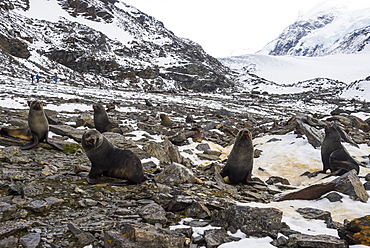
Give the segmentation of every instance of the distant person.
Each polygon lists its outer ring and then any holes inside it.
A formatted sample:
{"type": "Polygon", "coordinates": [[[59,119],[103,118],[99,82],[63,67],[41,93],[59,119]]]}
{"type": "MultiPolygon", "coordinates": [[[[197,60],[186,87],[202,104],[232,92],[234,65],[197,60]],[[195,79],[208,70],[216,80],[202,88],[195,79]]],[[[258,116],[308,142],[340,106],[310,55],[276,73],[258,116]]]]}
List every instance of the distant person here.
{"type": "Polygon", "coordinates": [[[58,82],[58,78],[56,77],[55,76],[53,80],[56,84],[58,82]]]}
{"type": "Polygon", "coordinates": [[[34,81],[34,77],[36,76],[32,75],[31,76],[31,82],[33,85],[34,81]]]}
{"type": "Polygon", "coordinates": [[[37,74],[36,77],[36,82],[39,83],[40,76],[37,74]]]}

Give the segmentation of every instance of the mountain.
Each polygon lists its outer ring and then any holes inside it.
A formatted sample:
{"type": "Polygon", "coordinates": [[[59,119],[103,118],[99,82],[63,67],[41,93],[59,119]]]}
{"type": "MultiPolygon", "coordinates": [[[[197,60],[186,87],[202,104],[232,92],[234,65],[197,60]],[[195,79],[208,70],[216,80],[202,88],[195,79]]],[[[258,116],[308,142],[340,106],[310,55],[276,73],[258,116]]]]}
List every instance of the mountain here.
{"type": "Polygon", "coordinates": [[[369,41],[370,43],[370,2],[364,1],[350,1],[330,0],[322,3],[317,6],[298,18],[294,23],[290,25],[275,39],[258,52],[259,54],[278,55],[309,56],[321,56],[341,53],[346,54],[350,54],[366,50],[370,50],[369,41]]]}
{"type": "Polygon", "coordinates": [[[38,74],[45,80],[50,80],[55,77],[74,84],[85,84],[119,88],[126,87],[140,88],[145,90],[182,89],[189,89],[197,91],[211,91],[232,86],[230,70],[214,58],[210,56],[197,44],[187,39],[177,37],[160,22],[137,9],[118,0],[3,0],[0,4],[0,61],[1,79],[6,80],[10,78],[17,80],[30,78],[31,74],[38,74]]]}

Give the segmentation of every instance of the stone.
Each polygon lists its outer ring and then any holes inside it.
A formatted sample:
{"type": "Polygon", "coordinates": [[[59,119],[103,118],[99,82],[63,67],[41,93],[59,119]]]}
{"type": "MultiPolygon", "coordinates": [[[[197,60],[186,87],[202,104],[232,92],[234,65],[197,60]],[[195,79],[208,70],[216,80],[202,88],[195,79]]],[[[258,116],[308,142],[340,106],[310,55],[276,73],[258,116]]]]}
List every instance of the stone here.
{"type": "Polygon", "coordinates": [[[366,215],[366,216],[358,218],[355,219],[351,221],[347,221],[347,223],[345,223],[343,227],[339,228],[338,233],[339,237],[346,240],[350,245],[360,244],[363,245],[370,246],[370,215],[366,215]]]}
{"type": "Polygon", "coordinates": [[[43,194],[44,190],[43,185],[39,183],[35,182],[30,182],[32,183],[27,184],[22,187],[22,194],[26,197],[32,197],[43,194]]]}
{"type": "Polygon", "coordinates": [[[40,233],[29,233],[21,237],[20,238],[19,240],[23,247],[28,248],[35,248],[39,245],[41,240],[41,236],[40,233]]]}
{"type": "Polygon", "coordinates": [[[38,213],[42,213],[49,209],[50,207],[50,205],[45,201],[39,200],[35,200],[26,204],[25,207],[26,209],[31,210],[34,212],[38,213]]]}
{"type": "Polygon", "coordinates": [[[349,195],[351,199],[361,201],[366,203],[368,201],[369,197],[369,196],[361,182],[355,170],[352,170],[332,181],[336,183],[335,186],[335,190],[344,194],[349,195]]]}
{"type": "Polygon", "coordinates": [[[183,165],[176,163],[172,163],[171,165],[166,168],[154,178],[157,183],[159,183],[169,185],[178,185],[182,183],[188,182],[191,183],[195,183],[196,181],[195,177],[192,171],[191,171],[183,165]]]}
{"type": "Polygon", "coordinates": [[[289,181],[287,179],[276,176],[273,176],[269,178],[266,182],[267,184],[271,185],[280,183],[281,184],[286,185],[290,185],[289,181]]]}
{"type": "Polygon", "coordinates": [[[185,209],[185,215],[189,217],[193,217],[199,219],[203,219],[208,218],[211,216],[211,212],[210,211],[203,203],[197,201],[193,203],[190,206],[185,209]]]}
{"type": "Polygon", "coordinates": [[[148,204],[142,207],[138,210],[138,213],[140,216],[142,218],[147,222],[151,224],[154,224],[159,223],[163,225],[166,224],[167,220],[166,216],[166,212],[159,204],[155,203],[150,203],[152,204],[148,204]]]}
{"type": "Polygon", "coordinates": [[[168,139],[165,139],[164,142],[160,143],[152,142],[143,146],[143,150],[150,154],[151,156],[155,157],[161,161],[159,162],[166,164],[170,164],[173,162],[177,163],[181,163],[182,161],[182,157],[177,147],[178,146],[173,145],[168,139]]]}
{"type": "Polygon", "coordinates": [[[81,142],[83,133],[84,133],[84,130],[74,128],[70,126],[66,125],[49,125],[49,130],[59,135],[66,136],[71,138],[78,142],[81,142]]]}
{"type": "Polygon", "coordinates": [[[328,194],[324,197],[326,198],[331,202],[337,202],[341,201],[342,197],[343,198],[339,193],[335,192],[332,192],[328,194]]]}
{"type": "Polygon", "coordinates": [[[347,242],[344,240],[333,236],[327,235],[317,235],[297,234],[293,234],[289,236],[289,238],[286,247],[292,248],[301,247],[305,247],[326,248],[347,248],[348,246],[347,242]]]}
{"type": "Polygon", "coordinates": [[[132,242],[136,243],[141,247],[155,248],[160,247],[169,247],[180,248],[185,247],[186,238],[183,234],[173,231],[161,228],[156,227],[152,225],[143,223],[132,224],[128,223],[129,224],[123,224],[121,231],[121,235],[128,238],[132,242]]]}
{"type": "Polygon", "coordinates": [[[319,210],[321,209],[307,208],[298,208],[296,211],[305,218],[307,219],[311,219],[324,220],[326,224],[327,223],[331,223],[332,221],[331,213],[327,211],[319,210]]]}
{"type": "Polygon", "coordinates": [[[207,248],[215,248],[219,246],[223,243],[224,243],[224,239],[226,238],[227,234],[225,230],[223,229],[209,229],[211,230],[206,230],[204,233],[204,237],[206,244],[207,248]]]}
{"type": "Polygon", "coordinates": [[[13,219],[16,217],[17,209],[18,208],[14,205],[8,203],[2,202],[0,202],[0,221],[5,221],[13,219]]]}
{"type": "Polygon", "coordinates": [[[15,236],[11,236],[0,240],[0,247],[5,248],[17,248],[18,246],[18,238],[14,237],[15,236]]]}
{"type": "Polygon", "coordinates": [[[277,209],[273,208],[255,208],[247,206],[240,206],[236,205],[220,211],[211,217],[212,219],[217,221],[226,222],[228,227],[228,231],[235,232],[239,229],[243,232],[248,236],[263,237],[269,236],[274,239],[276,239],[279,232],[282,227],[282,218],[283,212],[277,209]]]}
{"type": "Polygon", "coordinates": [[[80,244],[83,245],[87,245],[92,243],[96,240],[94,236],[89,232],[85,232],[79,229],[76,225],[72,223],[68,223],[68,228],[74,235],[77,239],[80,244]]]}
{"type": "Polygon", "coordinates": [[[8,236],[19,232],[24,230],[32,226],[35,223],[32,221],[4,221],[6,222],[2,222],[0,226],[0,237],[8,236]]]}

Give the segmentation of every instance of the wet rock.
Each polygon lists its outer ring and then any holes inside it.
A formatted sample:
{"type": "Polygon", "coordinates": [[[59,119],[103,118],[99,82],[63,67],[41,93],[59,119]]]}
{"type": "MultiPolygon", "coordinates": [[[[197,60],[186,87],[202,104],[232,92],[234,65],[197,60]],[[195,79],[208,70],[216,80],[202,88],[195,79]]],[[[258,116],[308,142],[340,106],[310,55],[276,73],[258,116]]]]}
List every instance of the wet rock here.
{"type": "Polygon", "coordinates": [[[25,235],[21,237],[20,236],[19,242],[24,246],[22,247],[29,248],[37,248],[40,243],[41,239],[41,235],[38,233],[29,233],[25,235]]]}
{"type": "Polygon", "coordinates": [[[329,235],[317,235],[297,234],[293,234],[289,236],[289,238],[286,247],[292,248],[299,247],[306,247],[325,248],[329,247],[336,248],[344,248],[348,247],[348,245],[346,241],[329,235]]]}
{"type": "Polygon", "coordinates": [[[189,144],[189,143],[185,134],[183,131],[181,131],[171,136],[166,137],[175,145],[180,146],[181,146],[189,144]]]}
{"type": "Polygon", "coordinates": [[[206,247],[209,248],[213,248],[217,247],[223,243],[224,243],[224,239],[226,238],[227,234],[225,230],[223,229],[213,229],[209,230],[206,230],[204,234],[204,238],[206,243],[206,247]]]}
{"type": "Polygon", "coordinates": [[[349,195],[351,199],[356,200],[358,200],[366,203],[369,198],[369,196],[361,182],[355,170],[351,170],[333,181],[334,182],[336,183],[335,188],[335,190],[344,194],[349,195]]]}
{"type": "MultiPolygon", "coordinates": [[[[150,248],[165,247],[176,247],[180,248],[185,247],[185,243],[186,239],[183,234],[161,228],[156,227],[152,225],[143,223],[138,223],[136,224],[123,224],[121,231],[121,236],[127,237],[130,242],[128,243],[133,243],[137,245],[136,247],[146,247],[150,248]]],[[[112,243],[116,243],[115,242],[113,235],[109,235],[112,239],[112,243]]],[[[124,247],[133,247],[135,246],[121,246],[124,247]]]]}
{"type": "Polygon", "coordinates": [[[287,179],[276,176],[273,176],[269,178],[266,182],[267,184],[271,185],[280,183],[281,184],[286,185],[290,185],[289,181],[287,179]]]}
{"type": "Polygon", "coordinates": [[[346,240],[350,245],[360,244],[363,245],[370,246],[370,215],[365,216],[360,218],[357,218],[344,224],[344,226],[338,230],[338,234],[341,238],[346,240]]]}
{"type": "Polygon", "coordinates": [[[141,208],[138,210],[138,214],[147,222],[150,224],[154,224],[159,223],[163,225],[166,224],[167,221],[166,214],[165,210],[158,204],[156,203],[153,203],[146,205],[141,208]]]}
{"type": "Polygon", "coordinates": [[[370,182],[368,181],[363,184],[363,185],[366,191],[369,191],[370,189],[370,182]]]}
{"type": "Polygon", "coordinates": [[[279,232],[282,227],[282,223],[281,223],[283,212],[277,209],[273,208],[255,208],[247,206],[232,206],[224,210],[220,211],[213,216],[212,217],[213,220],[219,221],[227,223],[227,227],[230,232],[235,232],[239,229],[248,236],[263,237],[269,236],[274,239],[276,239],[279,232]]]}
{"type": "Polygon", "coordinates": [[[186,182],[193,183],[197,182],[195,177],[192,171],[191,171],[183,165],[177,163],[173,163],[169,166],[163,171],[155,177],[155,181],[158,183],[169,185],[178,185],[186,182]]]}

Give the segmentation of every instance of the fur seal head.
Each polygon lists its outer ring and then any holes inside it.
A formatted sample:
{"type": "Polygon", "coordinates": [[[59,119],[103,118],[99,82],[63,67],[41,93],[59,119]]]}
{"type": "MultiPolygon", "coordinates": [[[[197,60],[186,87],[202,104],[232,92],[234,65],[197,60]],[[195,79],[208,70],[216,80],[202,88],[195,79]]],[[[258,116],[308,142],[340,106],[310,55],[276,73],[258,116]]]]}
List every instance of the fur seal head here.
{"type": "Polygon", "coordinates": [[[91,130],[84,132],[84,133],[82,137],[82,145],[85,151],[89,151],[100,146],[103,143],[104,139],[103,135],[98,131],[96,130],[91,130]]]}

